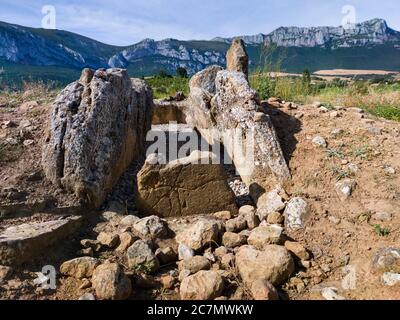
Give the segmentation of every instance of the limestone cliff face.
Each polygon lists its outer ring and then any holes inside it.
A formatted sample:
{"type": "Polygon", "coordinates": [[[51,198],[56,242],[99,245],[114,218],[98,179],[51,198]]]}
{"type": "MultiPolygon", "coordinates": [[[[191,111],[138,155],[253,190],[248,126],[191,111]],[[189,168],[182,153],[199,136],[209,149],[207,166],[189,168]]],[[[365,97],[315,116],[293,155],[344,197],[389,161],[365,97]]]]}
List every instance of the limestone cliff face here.
{"type": "MultiPolygon", "coordinates": [[[[0,22],[0,68],[4,66],[6,74],[11,67],[6,64],[11,63],[27,66],[26,70],[29,72],[29,66],[60,67],[76,70],[88,67],[93,69],[104,68],[128,68],[131,75],[139,77],[157,74],[161,69],[173,75],[178,67],[185,67],[191,76],[211,65],[219,65],[225,67],[226,63],[225,55],[233,39],[217,38],[210,41],[182,41],[174,39],[168,39],[157,41],[150,39],[146,39],[134,45],[123,47],[107,45],[80,35],[60,30],[47,30],[31,28],[0,22]]],[[[375,19],[354,25],[352,28],[334,27],[313,27],[309,28],[291,27],[282,27],[268,34],[260,34],[241,37],[249,48],[250,66],[255,68],[262,53],[264,43],[275,43],[278,47],[293,48],[324,48],[328,49],[345,48],[358,48],[358,55],[367,55],[369,46],[390,45],[390,56],[378,52],[378,56],[374,55],[374,59],[378,62],[372,67],[377,68],[388,68],[384,62],[391,61],[390,68],[396,69],[398,64],[397,59],[400,42],[400,33],[388,27],[385,21],[380,19],[375,19]]],[[[337,65],[347,65],[338,60],[337,65]]],[[[318,61],[320,56],[316,52],[318,61]]],[[[336,66],[326,65],[330,68],[336,66]]]]}
{"type": "Polygon", "coordinates": [[[172,39],[166,39],[161,41],[157,41],[150,39],[146,39],[132,46],[113,56],[109,60],[109,65],[112,67],[122,67],[126,68],[131,62],[148,57],[153,57],[157,61],[175,67],[173,68],[184,67],[192,74],[203,69],[206,66],[214,64],[225,64],[225,57],[223,52],[217,50],[209,49],[206,45],[201,48],[196,48],[189,42],[187,43],[172,39]]]}
{"type": "MultiPolygon", "coordinates": [[[[282,27],[277,29],[269,34],[260,34],[252,36],[241,36],[246,44],[273,43],[281,47],[330,47],[335,48],[374,45],[383,44],[389,42],[396,42],[400,41],[400,33],[388,27],[386,21],[381,19],[374,19],[369,21],[350,26],[347,28],[341,27],[312,27],[308,28],[294,27],[282,27]]],[[[229,43],[231,39],[216,38],[215,40],[229,43]]]]}

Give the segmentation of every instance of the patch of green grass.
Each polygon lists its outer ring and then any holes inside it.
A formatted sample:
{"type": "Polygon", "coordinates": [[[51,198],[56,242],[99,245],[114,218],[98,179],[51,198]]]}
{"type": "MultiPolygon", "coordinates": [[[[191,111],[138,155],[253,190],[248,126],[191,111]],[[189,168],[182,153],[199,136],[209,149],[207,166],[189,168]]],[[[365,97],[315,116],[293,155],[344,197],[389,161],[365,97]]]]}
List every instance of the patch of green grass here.
{"type": "Polygon", "coordinates": [[[390,120],[400,121],[400,106],[381,105],[375,106],[377,107],[367,109],[368,112],[375,116],[384,118],[390,120]]]}
{"type": "Polygon", "coordinates": [[[392,231],[388,228],[385,228],[380,225],[377,224],[372,227],[374,227],[374,231],[377,235],[382,237],[389,236],[391,232],[392,231]]]}
{"type": "Polygon", "coordinates": [[[167,97],[173,96],[179,91],[183,92],[187,96],[189,93],[189,79],[181,77],[155,77],[151,77],[144,79],[153,90],[153,97],[156,99],[169,98],[167,97]]]}
{"type": "Polygon", "coordinates": [[[337,182],[338,181],[343,180],[343,179],[352,177],[353,175],[353,173],[347,170],[344,170],[338,167],[333,167],[332,170],[333,175],[335,176],[337,182]]]}
{"type": "Polygon", "coordinates": [[[338,158],[342,159],[344,156],[343,152],[341,148],[328,148],[326,151],[328,158],[338,158]]]}

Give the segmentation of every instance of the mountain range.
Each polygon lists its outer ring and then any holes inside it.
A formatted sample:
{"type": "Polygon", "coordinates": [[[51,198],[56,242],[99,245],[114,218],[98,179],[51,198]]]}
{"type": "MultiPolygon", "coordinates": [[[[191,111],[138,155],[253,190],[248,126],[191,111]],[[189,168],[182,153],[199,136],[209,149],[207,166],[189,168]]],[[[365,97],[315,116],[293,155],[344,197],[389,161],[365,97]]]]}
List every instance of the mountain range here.
{"type": "MultiPolygon", "coordinates": [[[[80,35],[65,31],[33,28],[0,22],[0,80],[5,81],[21,80],[29,77],[34,79],[55,80],[66,83],[76,78],[83,67],[98,68],[118,67],[127,68],[131,76],[147,76],[157,74],[161,69],[173,75],[178,67],[185,67],[190,75],[212,64],[226,65],[225,55],[232,38],[217,38],[207,41],[185,41],[170,39],[158,41],[146,39],[136,44],[124,47],[108,45],[80,35]]],[[[363,69],[400,70],[400,32],[391,29],[383,19],[374,19],[345,27],[313,27],[309,28],[293,27],[281,27],[268,34],[262,34],[240,37],[245,41],[250,58],[250,68],[254,70],[270,65],[278,67],[280,71],[299,72],[307,68],[311,71],[336,68],[351,69],[363,69]]]]}

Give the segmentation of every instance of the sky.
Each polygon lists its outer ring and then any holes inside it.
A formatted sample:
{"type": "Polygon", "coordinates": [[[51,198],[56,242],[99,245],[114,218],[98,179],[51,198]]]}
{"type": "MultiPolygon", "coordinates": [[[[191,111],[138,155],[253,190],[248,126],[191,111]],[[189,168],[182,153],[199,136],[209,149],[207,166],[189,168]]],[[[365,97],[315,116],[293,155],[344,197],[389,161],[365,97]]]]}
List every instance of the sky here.
{"type": "Polygon", "coordinates": [[[45,15],[41,12],[44,5],[52,5],[55,9],[55,22],[56,28],[73,32],[113,45],[130,45],[140,41],[145,38],[151,38],[157,40],[172,38],[183,40],[208,40],[217,36],[230,37],[241,35],[251,35],[261,33],[268,33],[281,26],[340,26],[345,17],[354,17],[356,22],[360,22],[374,18],[384,18],[390,27],[400,31],[400,0],[281,0],[123,0],[0,0],[0,21],[33,27],[42,27],[42,21],[45,15]],[[342,12],[345,5],[353,6],[354,10],[342,12]]]}

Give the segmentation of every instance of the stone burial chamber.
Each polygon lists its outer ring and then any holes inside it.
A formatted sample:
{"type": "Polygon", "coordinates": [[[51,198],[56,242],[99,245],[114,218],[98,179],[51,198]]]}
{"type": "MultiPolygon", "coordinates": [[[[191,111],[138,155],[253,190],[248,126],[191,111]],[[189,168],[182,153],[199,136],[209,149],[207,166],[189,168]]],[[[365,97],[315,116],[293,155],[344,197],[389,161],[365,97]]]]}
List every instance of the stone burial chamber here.
{"type": "MultiPolygon", "coordinates": [[[[243,41],[239,39],[234,39],[232,45],[227,54],[227,71],[219,66],[210,66],[194,75],[189,82],[190,93],[187,100],[176,103],[169,102],[170,108],[170,113],[184,113],[184,123],[196,129],[211,146],[217,144],[222,143],[229,156],[232,160],[243,181],[251,188],[253,198],[256,202],[261,195],[279,186],[283,187],[291,180],[291,175],[285,159],[274,127],[270,117],[265,111],[259,100],[257,93],[250,86],[248,79],[248,56],[243,41]],[[242,149],[237,147],[241,144],[242,149]],[[237,134],[239,139],[235,140],[237,134]]],[[[167,108],[168,102],[164,102],[163,107],[167,108]]],[[[173,117],[174,121],[181,121],[177,117],[173,117]]]]}
{"type": "MultiPolygon", "coordinates": [[[[222,144],[225,153],[232,162],[243,180],[250,188],[251,196],[260,208],[267,206],[265,194],[271,190],[285,185],[291,178],[275,129],[269,116],[261,105],[256,92],[250,86],[248,80],[248,56],[243,41],[235,38],[227,54],[227,71],[219,66],[210,66],[194,75],[189,82],[190,93],[188,99],[181,101],[157,101],[157,117],[153,118],[153,124],[166,124],[170,122],[183,123],[199,132],[202,139],[206,141],[210,148],[222,144]],[[238,144],[241,148],[238,152],[238,144]]],[[[152,165],[148,160],[138,175],[138,200],[140,208],[146,213],[164,216],[210,213],[234,207],[232,199],[224,181],[224,164],[200,166],[191,163],[193,158],[201,157],[201,153],[192,153],[185,161],[185,165],[179,164],[179,161],[172,161],[164,165],[152,165]],[[207,178],[206,185],[202,174],[207,178]],[[214,189],[209,187],[215,185],[214,189]]]]}
{"type": "Polygon", "coordinates": [[[46,177],[54,184],[76,195],[80,202],[88,207],[95,208],[99,207],[120,177],[126,170],[132,161],[144,153],[145,141],[146,134],[151,126],[153,103],[152,90],[144,81],[137,79],[130,79],[126,70],[122,69],[100,69],[96,71],[84,69],[80,79],[67,86],[59,95],[54,103],[49,126],[44,142],[42,156],[42,164],[46,177]]]}
{"type": "MultiPolygon", "coordinates": [[[[290,181],[290,173],[269,115],[265,113],[256,93],[250,86],[248,80],[248,58],[243,41],[235,39],[227,54],[227,71],[219,66],[211,66],[194,75],[189,82],[190,93],[188,98],[157,100],[153,101],[152,92],[143,80],[130,79],[125,69],[100,69],[96,71],[84,69],[79,80],[67,86],[59,95],[54,103],[50,121],[43,147],[42,162],[45,175],[54,184],[76,195],[80,203],[92,208],[98,208],[134,159],[143,158],[150,153],[145,150],[151,148],[148,139],[151,128],[153,134],[164,131],[165,124],[172,123],[183,124],[200,134],[200,140],[208,143],[207,151],[201,145],[179,158],[171,158],[163,164],[151,162],[153,155],[149,156],[137,176],[137,190],[132,190],[137,196],[137,205],[142,214],[157,215],[164,217],[212,213],[225,210],[237,211],[234,193],[229,187],[223,161],[215,161],[209,164],[195,164],[200,159],[213,159],[214,155],[210,152],[216,146],[223,147],[224,153],[234,165],[242,180],[250,189],[251,195],[258,206],[264,206],[258,199],[268,198],[259,196],[290,181]],[[237,152],[237,140],[232,140],[238,133],[244,154],[237,152]]],[[[171,143],[168,138],[165,143],[168,150],[171,143]]],[[[163,155],[159,151],[157,158],[163,155]]]]}

